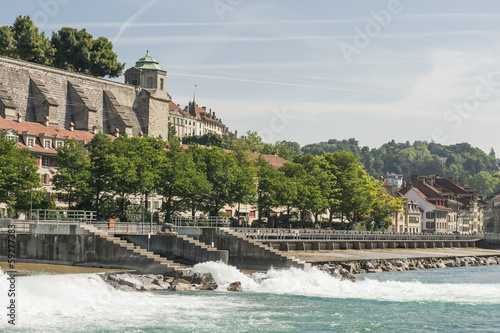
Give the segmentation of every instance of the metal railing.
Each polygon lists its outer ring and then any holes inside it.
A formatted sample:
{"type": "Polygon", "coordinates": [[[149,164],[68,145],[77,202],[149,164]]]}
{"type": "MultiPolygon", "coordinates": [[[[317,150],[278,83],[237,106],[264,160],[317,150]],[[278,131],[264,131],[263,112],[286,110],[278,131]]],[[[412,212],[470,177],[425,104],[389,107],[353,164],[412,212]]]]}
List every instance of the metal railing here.
{"type": "Polygon", "coordinates": [[[105,232],[109,234],[146,234],[150,233],[155,234],[161,231],[161,225],[146,223],[119,222],[108,222],[104,221],[102,222],[98,222],[88,223],[99,230],[105,232]]]}
{"type": "Polygon", "coordinates": [[[206,227],[226,227],[230,226],[230,222],[229,217],[214,216],[210,216],[204,217],[203,216],[189,217],[176,216],[172,218],[172,223],[176,226],[183,226],[206,227]]]}
{"type": "Polygon", "coordinates": [[[359,231],[353,231],[305,229],[284,229],[262,228],[234,228],[232,229],[243,234],[248,237],[263,240],[326,240],[349,241],[407,241],[411,240],[418,241],[442,241],[465,240],[474,240],[481,239],[485,236],[478,234],[435,234],[413,233],[381,232],[359,231]]]}
{"type": "Polygon", "coordinates": [[[97,215],[97,211],[71,210],[60,210],[38,209],[31,209],[28,214],[28,220],[49,221],[63,221],[72,222],[76,221],[87,222],[96,221],[97,215]]]}

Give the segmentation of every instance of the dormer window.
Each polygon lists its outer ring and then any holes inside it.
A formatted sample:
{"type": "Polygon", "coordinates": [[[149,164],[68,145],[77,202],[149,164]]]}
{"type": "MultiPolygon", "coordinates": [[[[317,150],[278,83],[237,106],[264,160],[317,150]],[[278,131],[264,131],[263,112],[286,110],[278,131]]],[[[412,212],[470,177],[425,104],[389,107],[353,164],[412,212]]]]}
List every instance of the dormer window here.
{"type": "Polygon", "coordinates": [[[7,134],[6,137],[9,140],[16,142],[18,142],[18,136],[13,134],[7,134]]]}
{"type": "Polygon", "coordinates": [[[33,138],[28,138],[27,141],[27,146],[30,147],[35,147],[35,139],[33,138]]]}
{"type": "Polygon", "coordinates": [[[47,149],[51,149],[52,147],[52,145],[51,140],[44,140],[44,148],[47,149]]]}
{"type": "Polygon", "coordinates": [[[61,141],[56,141],[56,148],[62,147],[63,146],[63,142],[61,141]]]}

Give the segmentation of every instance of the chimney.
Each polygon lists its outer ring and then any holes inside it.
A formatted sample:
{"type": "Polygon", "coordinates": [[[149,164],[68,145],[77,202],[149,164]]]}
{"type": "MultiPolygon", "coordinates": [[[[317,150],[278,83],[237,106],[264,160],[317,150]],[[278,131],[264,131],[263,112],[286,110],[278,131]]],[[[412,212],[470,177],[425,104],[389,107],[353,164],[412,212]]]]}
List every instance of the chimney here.
{"type": "Polygon", "coordinates": [[[237,137],[238,139],[238,134],[237,136],[238,132],[236,129],[234,135],[236,139],[237,137]]]}
{"type": "Polygon", "coordinates": [[[45,116],[45,123],[44,121],[45,126],[47,126],[48,128],[49,124],[49,116],[45,116]]]}
{"type": "Polygon", "coordinates": [[[70,122],[70,131],[72,131],[73,133],[74,129],[74,123],[72,122],[70,122]]]}
{"type": "Polygon", "coordinates": [[[434,177],[429,177],[429,179],[428,184],[433,187],[434,185],[434,177]]]}
{"type": "Polygon", "coordinates": [[[276,151],[274,151],[270,154],[273,156],[277,156],[277,155],[276,151]]]}
{"type": "Polygon", "coordinates": [[[93,133],[94,135],[97,134],[98,131],[97,126],[94,125],[93,128],[93,133]]]}
{"type": "Polygon", "coordinates": [[[17,117],[18,123],[22,124],[21,123],[23,122],[23,118],[21,113],[17,113],[17,117]]]}
{"type": "Polygon", "coordinates": [[[412,174],[411,177],[411,183],[413,187],[418,188],[418,184],[419,182],[418,178],[418,174],[412,174]]]}
{"type": "Polygon", "coordinates": [[[115,137],[119,137],[120,133],[120,132],[119,128],[115,128],[115,134],[114,132],[115,137]]]}
{"type": "Polygon", "coordinates": [[[202,106],[202,108],[205,112],[206,110],[206,106],[202,106]]]}

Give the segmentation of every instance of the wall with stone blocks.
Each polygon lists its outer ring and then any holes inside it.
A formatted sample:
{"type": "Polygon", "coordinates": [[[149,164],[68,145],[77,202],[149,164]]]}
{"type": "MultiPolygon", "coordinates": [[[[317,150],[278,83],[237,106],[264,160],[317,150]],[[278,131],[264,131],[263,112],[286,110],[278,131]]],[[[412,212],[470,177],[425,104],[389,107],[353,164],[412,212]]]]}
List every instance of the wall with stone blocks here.
{"type": "MultiPolygon", "coordinates": [[[[59,69],[4,57],[0,57],[0,82],[14,102],[18,112],[22,114],[26,121],[37,122],[35,111],[35,107],[42,102],[43,97],[49,97],[51,106],[56,101],[57,106],[51,108],[49,113],[58,119],[50,119],[50,123],[68,129],[71,122],[75,122],[74,114],[80,109],[81,99],[75,102],[74,92],[69,83],[83,91],[85,102],[94,107],[89,118],[88,130],[92,130],[92,126],[97,126],[97,129],[110,134],[114,133],[113,122],[106,108],[104,90],[112,92],[119,104],[125,106],[130,110],[135,109],[126,116],[133,118],[134,128],[130,131],[135,135],[142,131],[147,133],[147,128],[141,128],[139,124],[144,124],[144,118],[149,118],[152,122],[159,117],[166,117],[157,122],[163,125],[164,121],[168,121],[168,102],[160,103],[160,106],[155,100],[155,107],[145,115],[140,114],[141,110],[146,109],[140,105],[142,99],[137,100],[138,91],[134,86],[59,69]],[[41,92],[36,88],[33,79],[42,83],[45,91],[41,92]]],[[[168,134],[168,125],[166,129],[157,128],[149,135],[157,135],[161,134],[166,138],[168,134]]]]}

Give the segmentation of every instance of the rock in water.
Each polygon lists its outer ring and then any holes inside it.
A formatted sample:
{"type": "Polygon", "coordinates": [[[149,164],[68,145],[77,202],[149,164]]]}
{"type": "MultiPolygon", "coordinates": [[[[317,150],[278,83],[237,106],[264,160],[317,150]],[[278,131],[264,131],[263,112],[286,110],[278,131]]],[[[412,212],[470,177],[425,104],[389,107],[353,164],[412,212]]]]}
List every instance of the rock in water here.
{"type": "Polygon", "coordinates": [[[242,291],[241,282],[235,282],[231,284],[230,284],[227,290],[229,291],[233,291],[240,292],[242,291]]]}
{"type": "Polygon", "coordinates": [[[199,289],[202,290],[214,290],[218,288],[218,287],[217,283],[213,282],[215,283],[206,283],[202,285],[199,289]]]}

